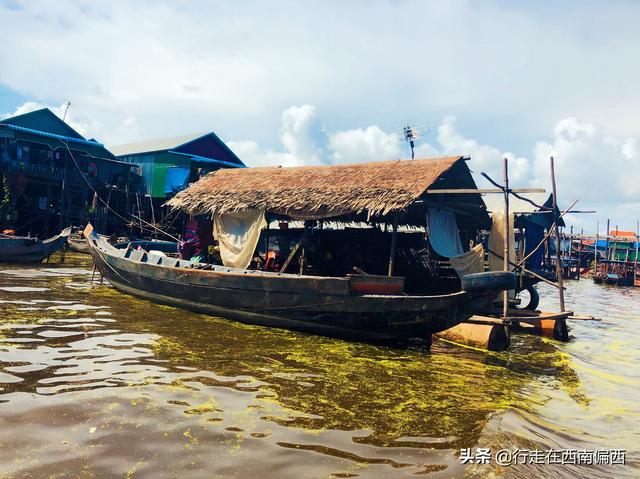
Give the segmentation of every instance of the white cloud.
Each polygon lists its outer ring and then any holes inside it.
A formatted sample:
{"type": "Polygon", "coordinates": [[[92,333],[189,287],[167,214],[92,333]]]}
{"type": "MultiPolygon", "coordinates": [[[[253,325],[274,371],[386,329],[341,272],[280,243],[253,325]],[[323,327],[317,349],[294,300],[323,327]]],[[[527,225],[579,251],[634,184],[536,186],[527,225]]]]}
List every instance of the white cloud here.
{"type": "Polygon", "coordinates": [[[480,143],[476,140],[467,138],[458,131],[455,117],[446,116],[438,128],[437,140],[443,154],[470,156],[473,162],[469,165],[475,173],[476,181],[480,184],[485,184],[486,180],[480,176],[479,172],[485,172],[495,181],[502,183],[502,162],[505,157],[509,159],[509,179],[512,184],[517,185],[528,181],[530,163],[526,158],[518,157],[512,153],[503,151],[496,147],[480,143]]]}
{"type": "MultiPolygon", "coordinates": [[[[446,116],[438,127],[436,141],[432,144],[422,138],[417,145],[417,157],[452,155],[471,156],[470,167],[479,186],[489,186],[479,172],[485,172],[502,184],[502,158],[508,158],[510,183],[512,187],[542,187],[551,192],[549,157],[554,156],[560,203],[560,207],[567,207],[576,199],[581,199],[578,209],[598,209],[598,215],[571,215],[567,220],[578,228],[594,231],[596,221],[606,222],[606,218],[616,218],[630,230],[635,223],[634,213],[638,217],[637,196],[640,191],[640,157],[637,138],[618,139],[606,134],[602,128],[592,123],[586,123],[572,117],[557,121],[550,140],[538,141],[530,157],[520,156],[468,137],[459,131],[455,116],[446,116]]],[[[409,157],[408,147],[397,134],[386,132],[376,125],[360,128],[330,132],[320,121],[313,107],[306,105],[302,107],[292,107],[283,112],[281,136],[282,150],[263,149],[254,141],[231,142],[230,146],[248,165],[297,165],[358,162],[409,157]]]]}
{"type": "MultiPolygon", "coordinates": [[[[512,187],[542,187],[551,192],[550,180],[549,157],[554,156],[561,208],[566,207],[576,199],[580,199],[579,209],[597,209],[598,215],[573,215],[566,217],[569,222],[588,231],[594,231],[596,220],[604,226],[607,218],[616,219],[622,228],[633,229],[638,216],[637,199],[640,188],[640,154],[637,138],[619,139],[607,134],[601,126],[570,117],[557,122],[549,139],[538,141],[530,157],[520,156],[469,137],[460,131],[455,116],[446,116],[438,126],[436,136],[431,143],[429,136],[419,139],[416,146],[416,157],[459,155],[471,157],[470,167],[479,186],[490,186],[479,173],[485,172],[502,184],[502,158],[508,158],[510,183],[512,187]]],[[[322,122],[314,106],[306,104],[301,106],[291,106],[282,112],[278,148],[269,148],[252,139],[242,139],[227,142],[231,149],[249,166],[296,166],[375,161],[410,157],[408,145],[395,132],[386,132],[377,125],[351,129],[332,131],[322,122]]],[[[67,118],[71,125],[87,137],[93,137],[102,128],[100,123],[87,116],[74,115],[70,108],[67,118]]],[[[4,118],[46,106],[36,102],[27,102],[9,114],[0,115],[4,118]]],[[[136,118],[125,118],[121,123],[129,128],[138,128],[136,118]]],[[[62,116],[66,105],[50,107],[58,116],[62,116]]]]}
{"type": "Polygon", "coordinates": [[[321,121],[317,116],[315,107],[311,105],[304,105],[300,106],[291,106],[282,113],[281,118],[280,140],[283,151],[261,148],[255,140],[229,141],[229,146],[245,163],[251,166],[296,166],[326,164],[330,161],[325,149],[327,141],[327,134],[321,121]]]}
{"type": "Polygon", "coordinates": [[[58,106],[52,106],[33,101],[29,101],[19,106],[12,112],[0,114],[2,119],[24,114],[47,107],[60,118],[65,118],[66,123],[82,135],[90,139],[95,132],[101,130],[101,123],[85,113],[77,113],[73,111],[71,106],[67,109],[66,102],[58,106]],[[65,110],[68,111],[65,117],[65,110]]]}
{"type": "MultiPolygon", "coordinates": [[[[240,8],[233,2],[163,2],[61,0],[54,2],[35,0],[0,6],[0,28],[8,41],[0,48],[0,83],[40,102],[58,104],[69,98],[77,111],[90,112],[105,123],[100,137],[108,144],[214,129],[229,137],[238,137],[249,128],[253,136],[267,139],[274,130],[276,116],[289,105],[311,103],[323,111],[326,122],[359,125],[377,124],[387,131],[407,117],[433,120],[451,113],[476,123],[494,121],[534,136],[546,133],[549,119],[575,115],[596,120],[618,136],[636,136],[640,96],[640,63],[636,52],[640,34],[636,26],[640,5],[636,2],[612,2],[604,9],[597,3],[570,10],[571,24],[566,24],[567,5],[535,7],[507,2],[471,2],[463,0],[294,3],[249,1],[240,8]],[[134,117],[141,129],[129,128],[122,121],[134,117]]],[[[490,135],[483,135],[488,143],[496,143],[490,135]]]]}

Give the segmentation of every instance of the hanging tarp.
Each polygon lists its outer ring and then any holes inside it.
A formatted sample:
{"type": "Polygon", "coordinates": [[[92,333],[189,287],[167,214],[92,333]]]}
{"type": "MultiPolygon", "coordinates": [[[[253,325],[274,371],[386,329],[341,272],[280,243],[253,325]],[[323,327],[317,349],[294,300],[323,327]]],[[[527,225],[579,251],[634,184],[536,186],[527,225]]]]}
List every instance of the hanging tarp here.
{"type": "Polygon", "coordinates": [[[525,237],[525,256],[531,255],[526,261],[525,266],[530,270],[537,271],[541,269],[544,256],[544,248],[541,247],[534,251],[534,248],[536,248],[542,240],[544,236],[544,227],[540,226],[538,223],[525,219],[524,223],[525,237]]]}
{"type": "Polygon", "coordinates": [[[177,167],[169,167],[167,170],[164,192],[166,194],[174,194],[184,189],[188,184],[190,172],[189,168],[177,167]]]}
{"type": "Polygon", "coordinates": [[[222,261],[225,266],[240,268],[244,269],[249,266],[259,239],[261,230],[266,227],[267,223],[264,217],[264,210],[248,210],[231,214],[215,214],[213,224],[213,233],[214,237],[218,242],[222,261]]]}
{"type": "Polygon", "coordinates": [[[484,248],[482,242],[469,251],[461,255],[450,258],[450,262],[457,275],[461,278],[466,275],[470,274],[479,273],[484,271],[484,248]]]}
{"type": "MultiPolygon", "coordinates": [[[[505,212],[494,212],[492,216],[492,227],[488,242],[489,253],[488,255],[489,269],[492,271],[503,271],[504,267],[503,261],[505,229],[505,212]]],[[[510,247],[509,252],[509,260],[515,264],[515,246],[514,223],[514,217],[511,213],[509,216],[509,243],[510,247]]]]}
{"type": "Polygon", "coordinates": [[[444,257],[450,258],[463,254],[464,250],[460,240],[460,236],[455,214],[451,212],[442,210],[435,208],[429,208],[427,212],[427,224],[429,241],[435,252],[444,257]]]}

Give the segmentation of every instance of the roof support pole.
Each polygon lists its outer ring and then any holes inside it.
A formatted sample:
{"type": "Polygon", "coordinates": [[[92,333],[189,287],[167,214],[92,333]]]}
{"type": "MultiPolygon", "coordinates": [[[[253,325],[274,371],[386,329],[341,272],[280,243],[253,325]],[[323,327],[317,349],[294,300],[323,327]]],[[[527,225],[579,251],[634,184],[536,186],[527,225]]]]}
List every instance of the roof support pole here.
{"type": "Polygon", "coordinates": [[[554,158],[550,156],[550,162],[551,178],[553,194],[553,204],[554,216],[556,216],[554,224],[556,240],[556,271],[559,288],[560,311],[565,312],[565,301],[563,283],[563,279],[560,250],[560,238],[558,224],[558,216],[559,212],[557,204],[557,193],[555,177],[554,158]]]}
{"type": "Polygon", "coordinates": [[[393,217],[393,226],[391,243],[389,260],[388,269],[388,275],[389,277],[393,276],[394,270],[395,257],[397,242],[398,222],[398,218],[399,214],[395,213],[393,217]]]}
{"type": "Polygon", "coordinates": [[[597,221],[596,235],[596,239],[594,245],[594,266],[593,270],[594,274],[597,273],[598,269],[597,256],[598,245],[599,237],[599,221],[597,221]]]}
{"type": "MultiPolygon", "coordinates": [[[[509,208],[509,192],[508,169],[508,160],[505,156],[503,159],[503,172],[504,190],[505,212],[505,226],[503,244],[504,248],[503,259],[503,270],[508,273],[509,270],[510,246],[510,226],[509,215],[510,217],[509,208]]],[[[509,301],[509,291],[505,290],[503,293],[503,321],[508,321],[509,301]]]]}

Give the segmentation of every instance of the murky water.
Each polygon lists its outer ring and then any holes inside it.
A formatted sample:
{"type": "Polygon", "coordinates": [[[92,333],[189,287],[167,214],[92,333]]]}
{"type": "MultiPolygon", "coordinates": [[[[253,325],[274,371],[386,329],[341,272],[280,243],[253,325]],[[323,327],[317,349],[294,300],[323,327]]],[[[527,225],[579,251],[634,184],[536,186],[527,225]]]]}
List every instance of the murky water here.
{"type": "MultiPolygon", "coordinates": [[[[92,279],[88,256],[67,256],[66,265],[0,266],[0,477],[143,477],[150,478],[275,477],[279,478],[354,477],[635,477],[640,476],[640,290],[600,287],[587,280],[569,283],[567,303],[577,311],[603,317],[603,322],[573,322],[570,344],[526,335],[514,336],[511,353],[485,353],[437,342],[429,353],[418,349],[392,349],[238,324],[134,299],[92,279]],[[460,449],[477,447],[534,449],[567,448],[626,448],[627,466],[528,466],[460,465],[460,449]]],[[[553,291],[543,287],[545,308],[554,307],[553,291]]]]}

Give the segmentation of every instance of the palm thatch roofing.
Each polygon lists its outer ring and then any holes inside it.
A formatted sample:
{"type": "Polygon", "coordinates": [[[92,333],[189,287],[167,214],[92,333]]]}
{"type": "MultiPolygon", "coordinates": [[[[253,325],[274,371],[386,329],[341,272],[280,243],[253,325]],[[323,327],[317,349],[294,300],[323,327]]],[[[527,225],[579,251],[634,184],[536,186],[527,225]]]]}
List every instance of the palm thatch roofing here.
{"type": "Polygon", "coordinates": [[[365,212],[369,215],[383,215],[406,208],[415,201],[457,164],[462,163],[465,172],[469,171],[462,156],[454,156],[428,159],[404,160],[325,166],[287,167],[261,167],[241,169],[222,169],[209,174],[179,193],[166,203],[170,207],[183,210],[191,214],[227,214],[246,210],[259,209],[303,219],[321,218],[365,212]]]}

